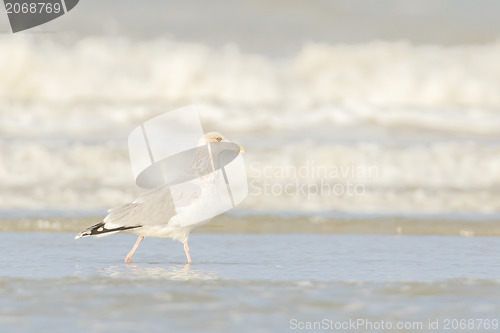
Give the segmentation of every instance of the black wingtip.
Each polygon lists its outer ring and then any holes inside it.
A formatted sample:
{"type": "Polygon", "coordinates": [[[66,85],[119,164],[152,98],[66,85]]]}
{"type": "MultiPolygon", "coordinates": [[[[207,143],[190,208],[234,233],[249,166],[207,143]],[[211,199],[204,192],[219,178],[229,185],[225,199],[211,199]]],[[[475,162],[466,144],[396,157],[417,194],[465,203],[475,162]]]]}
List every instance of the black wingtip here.
{"type": "Polygon", "coordinates": [[[104,222],[101,222],[83,231],[76,236],[75,235],[75,239],[77,239],[88,236],[94,236],[108,233],[112,233],[126,230],[133,229],[141,227],[140,225],[134,226],[126,226],[115,228],[107,229],[104,222]]]}

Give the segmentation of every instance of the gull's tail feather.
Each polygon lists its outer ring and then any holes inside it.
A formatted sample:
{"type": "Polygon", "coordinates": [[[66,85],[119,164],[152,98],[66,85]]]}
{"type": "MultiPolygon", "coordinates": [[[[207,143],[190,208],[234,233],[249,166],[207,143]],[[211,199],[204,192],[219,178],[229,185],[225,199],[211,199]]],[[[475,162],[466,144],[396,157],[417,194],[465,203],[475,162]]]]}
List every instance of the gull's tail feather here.
{"type": "Polygon", "coordinates": [[[121,231],[138,228],[142,226],[139,225],[135,226],[125,226],[113,228],[106,228],[105,224],[107,224],[105,222],[101,222],[81,232],[76,236],[75,235],[75,239],[77,239],[88,236],[96,236],[98,237],[107,235],[121,231]]]}

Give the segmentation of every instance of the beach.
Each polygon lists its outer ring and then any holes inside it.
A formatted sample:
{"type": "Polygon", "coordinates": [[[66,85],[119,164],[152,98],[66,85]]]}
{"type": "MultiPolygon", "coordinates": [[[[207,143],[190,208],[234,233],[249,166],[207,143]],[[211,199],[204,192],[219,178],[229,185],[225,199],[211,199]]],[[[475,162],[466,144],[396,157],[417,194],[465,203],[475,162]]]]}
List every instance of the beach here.
{"type": "Polygon", "coordinates": [[[2,275],[0,282],[2,316],[0,322],[3,330],[21,332],[49,332],[68,329],[74,332],[130,332],[140,330],[151,332],[179,331],[188,332],[212,331],[283,332],[313,327],[317,330],[369,332],[376,331],[422,331],[445,332],[466,320],[470,331],[494,331],[498,324],[499,268],[497,255],[500,250],[497,221],[458,220],[374,217],[336,217],[311,219],[306,217],[252,216],[226,214],[215,219],[189,237],[193,264],[186,264],[182,244],[168,239],[146,238],[131,263],[124,263],[123,259],[135,240],[135,235],[118,234],[102,238],[74,239],[76,232],[96,218],[66,219],[31,219],[3,221],[0,241],[3,245],[2,275]]]}

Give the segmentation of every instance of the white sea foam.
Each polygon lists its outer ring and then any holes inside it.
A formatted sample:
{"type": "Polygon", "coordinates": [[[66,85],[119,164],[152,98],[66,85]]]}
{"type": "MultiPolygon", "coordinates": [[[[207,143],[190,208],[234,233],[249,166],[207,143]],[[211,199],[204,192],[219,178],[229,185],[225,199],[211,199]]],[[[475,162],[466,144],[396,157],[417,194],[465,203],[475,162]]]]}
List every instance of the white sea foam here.
{"type": "Polygon", "coordinates": [[[242,207],[250,208],[311,210],[433,212],[492,211],[500,209],[495,193],[500,186],[499,166],[500,100],[500,43],[477,46],[415,46],[405,42],[393,43],[378,42],[356,45],[308,44],[296,55],[287,59],[275,59],[241,53],[235,46],[213,49],[203,45],[163,39],[135,42],[116,37],[82,39],[71,42],[54,38],[21,35],[13,37],[0,36],[0,209],[50,209],[57,208],[90,209],[110,207],[132,199],[139,191],[134,187],[126,145],[126,136],[138,123],[165,111],[194,102],[200,104],[201,116],[205,130],[218,130],[245,147],[251,194],[242,207]],[[362,168],[374,166],[378,172],[369,176],[308,174],[304,177],[287,173],[269,176],[264,170],[312,168],[362,168]],[[362,186],[363,193],[347,195],[348,184],[362,186]],[[340,184],[346,191],[339,195],[340,184]]]}
{"type": "Polygon", "coordinates": [[[260,56],[241,54],[234,45],[214,50],[200,44],[188,44],[165,39],[137,42],[116,38],[85,38],[72,44],[50,39],[25,36],[1,36],[0,53],[2,132],[24,123],[53,121],[59,129],[57,119],[69,120],[70,129],[84,120],[85,124],[120,123],[136,123],[138,117],[148,113],[141,106],[156,102],[175,106],[197,101],[213,105],[210,116],[214,121],[224,118],[227,125],[250,130],[263,123],[268,127],[287,128],[300,125],[333,124],[368,122],[388,126],[406,125],[443,130],[471,131],[481,133],[496,133],[500,127],[500,67],[497,60],[500,56],[500,43],[478,46],[446,47],[377,42],[358,45],[336,45],[309,44],[297,55],[289,59],[273,60],[260,56]],[[472,120],[476,125],[472,130],[469,125],[472,120]],[[230,107],[221,111],[219,105],[230,107]],[[30,113],[22,112],[28,106],[30,113]]]}
{"type": "MultiPolygon", "coordinates": [[[[284,148],[274,147],[263,151],[256,146],[249,148],[245,157],[249,180],[249,195],[242,207],[271,210],[276,209],[284,210],[292,206],[295,210],[342,210],[356,212],[441,212],[472,211],[491,212],[500,210],[495,194],[500,185],[500,177],[497,171],[500,164],[500,148],[473,145],[437,144],[429,148],[421,146],[402,147],[398,148],[366,143],[349,146],[335,145],[321,146],[297,143],[284,148]]],[[[103,144],[85,145],[78,143],[56,148],[36,143],[23,144],[3,144],[1,148],[0,181],[2,185],[2,208],[27,208],[90,209],[112,207],[124,201],[132,200],[139,192],[135,189],[126,148],[103,144]]]]}

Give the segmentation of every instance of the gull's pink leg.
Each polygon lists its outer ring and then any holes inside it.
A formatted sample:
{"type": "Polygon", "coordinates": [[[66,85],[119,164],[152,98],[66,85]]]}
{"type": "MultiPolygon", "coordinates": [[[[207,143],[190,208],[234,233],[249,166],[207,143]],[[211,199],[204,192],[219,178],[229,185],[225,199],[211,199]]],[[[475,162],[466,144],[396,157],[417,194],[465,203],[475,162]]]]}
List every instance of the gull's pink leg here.
{"type": "Polygon", "coordinates": [[[185,242],[184,243],[184,249],[188,260],[188,264],[190,264],[192,261],[190,255],[189,249],[187,241],[185,242]]]}
{"type": "Polygon", "coordinates": [[[135,244],[132,249],[127,255],[125,259],[126,264],[127,263],[130,263],[133,255],[135,252],[137,248],[141,242],[144,238],[144,236],[139,236],[135,244]]]}

